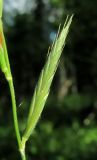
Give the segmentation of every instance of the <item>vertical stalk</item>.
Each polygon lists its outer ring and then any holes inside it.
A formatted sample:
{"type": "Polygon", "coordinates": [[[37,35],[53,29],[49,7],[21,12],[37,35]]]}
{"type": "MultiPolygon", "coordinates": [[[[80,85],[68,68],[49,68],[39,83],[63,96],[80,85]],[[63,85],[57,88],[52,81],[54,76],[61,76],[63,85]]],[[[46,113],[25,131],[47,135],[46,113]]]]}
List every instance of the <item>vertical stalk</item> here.
{"type": "Polygon", "coordinates": [[[26,158],[24,150],[21,152],[20,147],[21,149],[21,138],[19,128],[18,122],[17,111],[16,103],[15,92],[14,87],[13,80],[11,72],[9,60],[8,55],[6,44],[6,43],[3,31],[2,21],[0,18],[0,25],[2,40],[2,46],[4,51],[3,55],[4,53],[5,62],[7,69],[7,71],[5,73],[6,81],[7,79],[10,91],[11,98],[12,104],[12,110],[13,114],[14,126],[17,140],[19,149],[20,151],[21,156],[22,160],[26,160],[26,158]]]}
{"type": "MultiPolygon", "coordinates": [[[[18,144],[20,150],[21,142],[21,138],[19,128],[18,122],[17,111],[16,104],[15,93],[14,89],[13,80],[11,72],[9,60],[8,55],[6,44],[4,35],[3,31],[2,18],[3,4],[3,0],[0,0],[0,32],[1,44],[0,44],[2,48],[3,53],[1,54],[2,58],[0,63],[2,71],[4,72],[6,79],[8,82],[10,90],[12,105],[13,116],[15,131],[18,144]]],[[[22,158],[22,160],[26,160],[25,154],[21,155],[22,158]]]]}
{"type": "Polygon", "coordinates": [[[25,147],[26,143],[26,139],[23,137],[22,136],[21,144],[19,149],[21,154],[22,160],[26,160],[25,147]]]}
{"type": "Polygon", "coordinates": [[[13,117],[14,121],[14,125],[17,139],[19,148],[20,148],[21,139],[19,131],[18,121],[17,116],[17,111],[16,106],[15,93],[13,84],[13,80],[10,79],[8,82],[10,90],[11,97],[12,103],[13,117]]]}
{"type": "Polygon", "coordinates": [[[20,148],[21,140],[21,136],[20,135],[18,122],[17,113],[16,103],[15,94],[14,88],[12,75],[11,72],[9,60],[7,51],[6,44],[3,32],[3,26],[2,28],[2,36],[3,42],[4,54],[6,62],[7,67],[8,69],[9,77],[8,78],[6,77],[7,80],[9,85],[11,97],[12,103],[12,108],[13,114],[14,124],[16,135],[17,140],[19,148],[20,148]]]}
{"type": "Polygon", "coordinates": [[[17,140],[19,149],[20,151],[21,156],[22,160],[26,160],[25,150],[21,151],[20,147],[21,149],[21,138],[19,128],[18,122],[17,111],[16,103],[15,92],[14,87],[13,80],[11,72],[9,60],[7,51],[6,44],[3,32],[2,34],[3,39],[3,43],[4,53],[6,54],[4,54],[6,62],[8,69],[9,74],[8,75],[10,76],[6,77],[6,78],[8,82],[10,90],[12,105],[12,110],[13,114],[14,126],[17,140]]]}
{"type": "Polygon", "coordinates": [[[22,160],[26,160],[26,158],[25,151],[23,152],[21,152],[21,156],[22,160]]]}

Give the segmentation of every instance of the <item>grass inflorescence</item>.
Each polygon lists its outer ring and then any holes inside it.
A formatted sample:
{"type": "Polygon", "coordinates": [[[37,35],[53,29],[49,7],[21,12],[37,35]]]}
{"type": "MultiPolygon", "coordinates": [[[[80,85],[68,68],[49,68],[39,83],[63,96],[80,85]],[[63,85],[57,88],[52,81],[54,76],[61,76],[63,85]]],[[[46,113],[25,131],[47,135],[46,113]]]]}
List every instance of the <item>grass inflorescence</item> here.
{"type": "Polygon", "coordinates": [[[18,121],[17,114],[17,109],[16,104],[15,93],[14,89],[13,80],[11,72],[9,60],[7,50],[6,44],[3,31],[2,18],[2,10],[3,2],[4,1],[0,0],[0,68],[4,74],[6,79],[7,80],[9,85],[12,103],[13,117],[15,130],[17,139],[18,145],[21,155],[22,160],[26,160],[25,152],[25,148],[26,142],[29,138],[33,131],[38,121],[43,109],[47,99],[50,91],[50,87],[59,63],[60,57],[66,42],[66,38],[68,34],[69,30],[72,20],[73,16],[68,16],[62,29],[62,30],[59,29],[58,33],[54,42],[49,51],[48,57],[46,63],[43,68],[40,75],[39,80],[35,89],[34,94],[32,99],[28,116],[27,121],[26,127],[22,137],[21,136],[20,134],[18,121]]]}

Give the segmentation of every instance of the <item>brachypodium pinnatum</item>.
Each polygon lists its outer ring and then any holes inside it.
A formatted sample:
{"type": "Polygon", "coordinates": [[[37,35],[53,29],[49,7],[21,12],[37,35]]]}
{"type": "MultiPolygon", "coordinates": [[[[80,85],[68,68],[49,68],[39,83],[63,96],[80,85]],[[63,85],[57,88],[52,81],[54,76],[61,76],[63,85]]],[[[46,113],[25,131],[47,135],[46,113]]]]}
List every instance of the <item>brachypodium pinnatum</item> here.
{"type": "Polygon", "coordinates": [[[37,123],[41,114],[49,94],[51,84],[57,68],[60,58],[62,52],[65,45],[66,38],[69,30],[70,24],[71,26],[72,18],[73,16],[70,17],[68,16],[63,27],[61,31],[59,29],[59,32],[49,52],[49,54],[45,65],[41,72],[39,80],[35,89],[34,94],[32,99],[28,117],[26,127],[24,133],[21,138],[19,127],[17,115],[17,109],[16,104],[14,87],[13,82],[8,55],[3,31],[2,18],[2,14],[3,2],[4,1],[0,0],[0,68],[4,74],[9,86],[10,90],[11,98],[12,102],[12,106],[14,123],[15,130],[18,144],[19,150],[20,151],[22,160],[26,160],[25,151],[25,146],[26,142],[29,138],[37,123]]]}

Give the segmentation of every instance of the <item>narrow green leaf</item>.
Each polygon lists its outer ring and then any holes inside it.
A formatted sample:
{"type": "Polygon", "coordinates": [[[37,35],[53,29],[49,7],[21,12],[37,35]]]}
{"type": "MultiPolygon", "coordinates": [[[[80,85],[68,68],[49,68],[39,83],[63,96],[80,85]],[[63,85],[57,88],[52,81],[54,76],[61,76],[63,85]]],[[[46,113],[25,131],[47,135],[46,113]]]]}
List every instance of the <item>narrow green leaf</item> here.
{"type": "Polygon", "coordinates": [[[1,45],[0,46],[0,67],[3,73],[4,73],[7,80],[11,80],[12,78],[10,74],[9,73],[6,63],[4,55],[4,51],[1,45]]]}
{"type": "Polygon", "coordinates": [[[2,14],[3,6],[3,0],[0,0],[0,18],[2,18],[2,14]]]}
{"type": "Polygon", "coordinates": [[[0,64],[1,70],[5,73],[7,70],[7,68],[4,56],[4,52],[2,46],[0,44],[0,64]]]}

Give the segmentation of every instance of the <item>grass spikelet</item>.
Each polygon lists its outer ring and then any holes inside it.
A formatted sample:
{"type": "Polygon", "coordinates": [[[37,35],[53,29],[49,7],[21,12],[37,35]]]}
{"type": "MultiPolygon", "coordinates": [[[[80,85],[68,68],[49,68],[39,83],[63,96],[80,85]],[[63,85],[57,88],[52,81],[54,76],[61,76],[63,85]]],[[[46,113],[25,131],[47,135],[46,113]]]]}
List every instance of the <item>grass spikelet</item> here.
{"type": "Polygon", "coordinates": [[[65,45],[66,38],[69,30],[70,25],[71,25],[73,15],[69,18],[68,16],[62,30],[57,36],[55,41],[51,48],[47,61],[40,75],[40,77],[37,85],[35,89],[34,95],[32,100],[28,117],[27,125],[24,134],[22,142],[25,143],[28,139],[36,125],[38,121],[45,104],[46,101],[49,94],[51,84],[57,68],[61,54],[65,45]]]}

